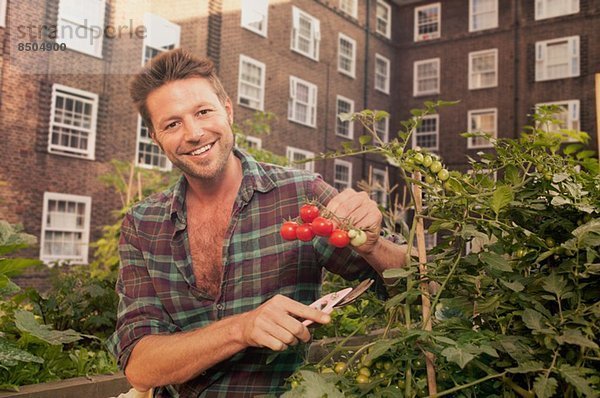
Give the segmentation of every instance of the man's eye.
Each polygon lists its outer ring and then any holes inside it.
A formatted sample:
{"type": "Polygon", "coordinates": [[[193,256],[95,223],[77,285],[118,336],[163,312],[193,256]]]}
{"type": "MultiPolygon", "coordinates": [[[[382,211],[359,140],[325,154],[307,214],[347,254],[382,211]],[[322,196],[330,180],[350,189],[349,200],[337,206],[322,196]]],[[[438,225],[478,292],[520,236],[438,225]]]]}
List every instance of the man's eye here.
{"type": "Polygon", "coordinates": [[[198,116],[204,116],[211,112],[213,110],[211,109],[202,109],[201,111],[200,109],[197,113],[198,116]]]}
{"type": "Polygon", "coordinates": [[[179,122],[173,122],[167,125],[163,128],[163,131],[171,129],[176,127],[178,123],[179,122]]]}

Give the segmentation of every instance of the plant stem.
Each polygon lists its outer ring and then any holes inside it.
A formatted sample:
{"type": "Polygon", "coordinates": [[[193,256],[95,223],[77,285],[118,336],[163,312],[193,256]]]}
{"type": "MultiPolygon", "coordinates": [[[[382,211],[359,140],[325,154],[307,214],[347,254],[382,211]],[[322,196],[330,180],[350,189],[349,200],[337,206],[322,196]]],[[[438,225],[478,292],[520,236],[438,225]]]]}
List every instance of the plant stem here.
{"type": "Polygon", "coordinates": [[[469,383],[458,386],[452,388],[438,393],[430,398],[437,398],[451,394],[456,392],[476,385],[489,380],[505,376],[507,372],[506,371],[498,374],[489,375],[487,376],[469,383]]]}

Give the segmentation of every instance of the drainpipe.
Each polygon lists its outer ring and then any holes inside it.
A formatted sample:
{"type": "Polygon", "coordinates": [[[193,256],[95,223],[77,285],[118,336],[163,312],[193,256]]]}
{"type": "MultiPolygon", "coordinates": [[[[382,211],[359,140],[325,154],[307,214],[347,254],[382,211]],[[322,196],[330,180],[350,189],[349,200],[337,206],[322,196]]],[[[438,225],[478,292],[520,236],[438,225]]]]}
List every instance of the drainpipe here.
{"type": "MultiPolygon", "coordinates": [[[[366,6],[366,15],[365,38],[365,49],[364,68],[363,91],[363,108],[366,109],[368,108],[368,82],[369,50],[370,28],[370,18],[371,0],[368,0],[365,2],[366,6]]],[[[363,153],[361,157],[362,157],[362,179],[368,179],[367,172],[367,155],[363,153]]]]}
{"type": "Polygon", "coordinates": [[[513,47],[514,55],[514,61],[515,61],[513,73],[514,73],[513,109],[514,119],[513,131],[514,137],[518,137],[518,132],[520,127],[519,112],[519,104],[520,100],[519,95],[519,90],[520,64],[520,50],[519,46],[520,34],[519,30],[520,26],[519,20],[520,14],[520,0],[515,0],[513,3],[514,7],[513,16],[514,20],[513,23],[514,35],[513,33],[514,43],[513,47]]]}

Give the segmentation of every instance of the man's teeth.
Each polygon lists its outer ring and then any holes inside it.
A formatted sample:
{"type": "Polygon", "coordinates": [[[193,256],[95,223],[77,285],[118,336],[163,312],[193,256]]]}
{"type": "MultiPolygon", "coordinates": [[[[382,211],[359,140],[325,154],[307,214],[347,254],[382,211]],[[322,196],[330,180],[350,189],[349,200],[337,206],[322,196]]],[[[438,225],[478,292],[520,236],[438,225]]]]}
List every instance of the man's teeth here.
{"type": "Polygon", "coordinates": [[[209,144],[196,150],[192,152],[191,151],[191,155],[199,155],[209,150],[212,146],[212,144],[209,144]]]}

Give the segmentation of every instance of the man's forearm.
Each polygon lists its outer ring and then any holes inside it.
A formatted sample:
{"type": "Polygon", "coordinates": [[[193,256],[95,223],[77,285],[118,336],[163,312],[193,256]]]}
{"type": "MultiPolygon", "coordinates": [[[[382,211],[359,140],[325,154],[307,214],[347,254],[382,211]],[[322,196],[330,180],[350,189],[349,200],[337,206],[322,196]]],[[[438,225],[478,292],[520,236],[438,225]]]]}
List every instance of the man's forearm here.
{"type": "Polygon", "coordinates": [[[407,263],[406,259],[408,248],[406,245],[398,245],[386,239],[380,238],[373,250],[368,253],[361,253],[357,250],[361,255],[380,275],[387,269],[404,267],[407,263]]]}
{"type": "Polygon", "coordinates": [[[157,386],[172,384],[180,384],[191,379],[220,362],[234,355],[245,348],[239,326],[240,316],[233,316],[213,323],[203,328],[187,332],[182,332],[169,335],[150,335],[142,338],[134,347],[125,371],[128,380],[137,390],[144,391],[157,386]]]}

